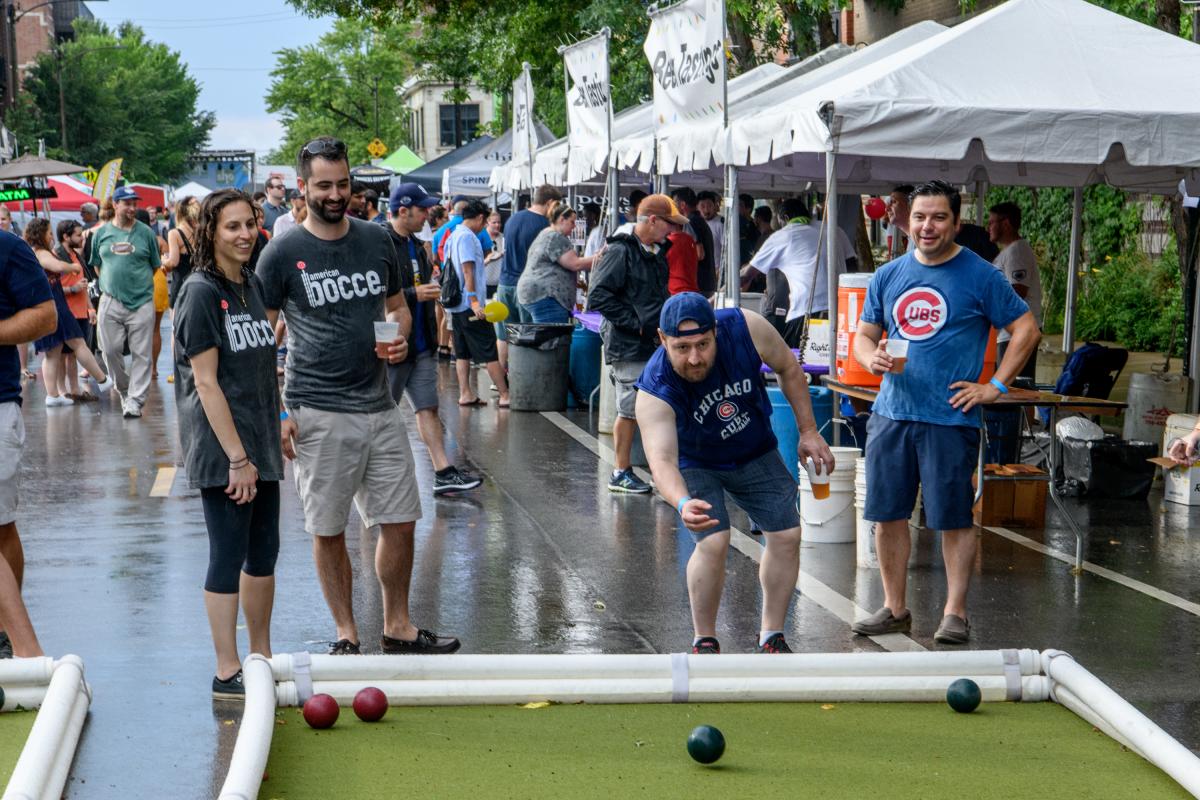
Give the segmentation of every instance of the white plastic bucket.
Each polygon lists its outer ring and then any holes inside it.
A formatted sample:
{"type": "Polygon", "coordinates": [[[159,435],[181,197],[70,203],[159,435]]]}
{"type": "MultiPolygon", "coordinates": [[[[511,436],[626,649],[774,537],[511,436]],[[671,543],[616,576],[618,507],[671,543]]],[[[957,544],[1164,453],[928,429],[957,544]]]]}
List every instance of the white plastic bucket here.
{"type": "MultiPolygon", "coordinates": [[[[880,567],[875,547],[874,522],[864,519],[864,512],[867,496],[867,486],[865,466],[866,458],[859,458],[856,463],[854,487],[855,491],[854,508],[855,512],[856,556],[857,568],[875,569],[880,567]]],[[[909,564],[915,560],[920,514],[920,494],[918,497],[910,523],[911,547],[909,564]]]]}
{"type": "Polygon", "coordinates": [[[837,467],[829,477],[830,497],[819,501],[813,496],[812,487],[806,470],[800,470],[800,506],[803,541],[818,543],[846,543],[855,541],[856,529],[854,509],[855,470],[850,467],[862,454],[857,448],[833,447],[832,451],[837,467]]]}

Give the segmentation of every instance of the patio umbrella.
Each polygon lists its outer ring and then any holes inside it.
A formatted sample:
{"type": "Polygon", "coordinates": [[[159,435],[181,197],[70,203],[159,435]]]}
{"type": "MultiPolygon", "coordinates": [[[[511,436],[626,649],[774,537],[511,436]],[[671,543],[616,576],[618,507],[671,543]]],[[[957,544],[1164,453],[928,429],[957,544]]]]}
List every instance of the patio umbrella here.
{"type": "Polygon", "coordinates": [[[81,166],[53,159],[49,159],[30,155],[25,155],[0,166],[0,180],[14,180],[27,178],[83,172],[87,168],[81,166]]]}

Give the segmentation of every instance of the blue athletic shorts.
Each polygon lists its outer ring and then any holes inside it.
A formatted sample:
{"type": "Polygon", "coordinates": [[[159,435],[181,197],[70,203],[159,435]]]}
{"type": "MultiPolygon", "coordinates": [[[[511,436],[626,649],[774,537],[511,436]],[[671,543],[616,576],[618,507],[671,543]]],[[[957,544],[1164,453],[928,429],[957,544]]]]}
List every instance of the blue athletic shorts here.
{"type": "Polygon", "coordinates": [[[719,520],[720,524],[709,532],[697,533],[689,530],[679,521],[679,530],[689,532],[697,542],[712,533],[728,530],[731,525],[725,499],[726,492],[764,532],[778,532],[798,527],[800,522],[797,506],[797,486],[777,449],[732,470],[714,470],[699,468],[686,468],[681,471],[691,497],[708,502],[712,507],[707,513],[711,517],[719,520]]]}
{"type": "Polygon", "coordinates": [[[884,522],[908,519],[912,513],[920,485],[927,526],[936,531],[956,530],[974,527],[972,511],[974,495],[972,477],[977,467],[979,436],[978,428],[896,420],[872,413],[867,425],[866,470],[868,487],[864,518],[870,521],[884,522]]]}

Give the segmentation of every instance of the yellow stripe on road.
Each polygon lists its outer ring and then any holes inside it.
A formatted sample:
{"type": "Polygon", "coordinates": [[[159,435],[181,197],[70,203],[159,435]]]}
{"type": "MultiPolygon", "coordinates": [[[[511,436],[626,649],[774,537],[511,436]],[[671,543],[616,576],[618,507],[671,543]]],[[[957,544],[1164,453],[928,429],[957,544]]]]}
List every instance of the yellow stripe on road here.
{"type": "Polygon", "coordinates": [[[173,466],[159,468],[153,485],[149,494],[150,497],[168,497],[175,479],[177,468],[173,466]]]}

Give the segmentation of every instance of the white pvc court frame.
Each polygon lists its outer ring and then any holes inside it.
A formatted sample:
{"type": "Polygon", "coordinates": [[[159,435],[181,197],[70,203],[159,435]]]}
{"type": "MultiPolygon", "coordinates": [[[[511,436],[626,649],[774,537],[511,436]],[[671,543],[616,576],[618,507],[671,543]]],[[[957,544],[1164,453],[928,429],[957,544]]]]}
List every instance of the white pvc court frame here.
{"type": "Polygon", "coordinates": [[[270,750],[277,707],[300,706],[311,695],[325,692],[347,707],[360,689],[371,685],[384,691],[393,706],[509,705],[540,701],[563,703],[780,702],[943,702],[950,682],[968,677],[980,686],[984,702],[1056,701],[1169,775],[1193,796],[1200,796],[1200,759],[1064,652],[1008,649],[991,651],[699,656],[688,654],[607,655],[530,655],[364,656],[352,658],[302,653],[278,655],[271,659],[251,654],[244,663],[245,709],[220,800],[252,800],[257,797],[270,750]]]}
{"type": "Polygon", "coordinates": [[[62,796],[91,701],[91,690],[85,681],[83,661],[77,656],[69,655],[57,660],[49,657],[21,658],[0,661],[0,685],[4,691],[3,712],[37,709],[37,715],[3,795],[3,800],[59,800],[62,796]]]}

